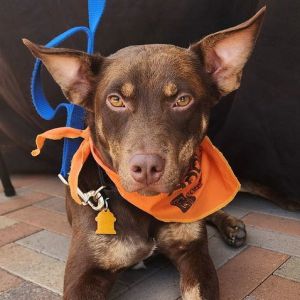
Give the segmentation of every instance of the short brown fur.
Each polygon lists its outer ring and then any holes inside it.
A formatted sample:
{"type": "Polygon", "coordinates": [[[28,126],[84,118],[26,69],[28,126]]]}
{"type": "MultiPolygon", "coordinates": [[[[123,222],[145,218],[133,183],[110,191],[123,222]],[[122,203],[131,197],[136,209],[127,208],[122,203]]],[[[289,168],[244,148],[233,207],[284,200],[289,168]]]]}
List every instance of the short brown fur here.
{"type": "MultiPolygon", "coordinates": [[[[24,42],[36,57],[40,58],[70,101],[87,108],[87,124],[90,128],[93,141],[108,165],[120,175],[123,187],[128,191],[137,191],[141,194],[156,194],[162,192],[171,192],[184,176],[196,146],[201,142],[206,133],[209,117],[210,109],[222,96],[238,87],[244,65],[254,46],[264,14],[264,8],[255,17],[239,26],[209,36],[187,49],[169,45],[148,45],[127,47],[105,58],[99,55],[90,56],[83,52],[63,49],[50,49],[38,46],[24,39],[24,42]],[[137,183],[130,174],[130,159],[137,154],[156,154],[165,162],[163,174],[155,184],[149,185],[137,183]],[[113,93],[120,95],[124,104],[120,109],[112,106],[107,97],[113,93]],[[187,94],[192,100],[183,108],[175,106],[177,97],[182,94],[187,94]],[[232,45],[238,50],[233,52],[232,45]]],[[[187,224],[161,222],[125,201],[110,183],[111,189],[106,191],[109,201],[109,208],[117,218],[116,227],[117,235],[95,235],[95,218],[97,213],[87,206],[80,206],[75,203],[67,190],[66,202],[68,218],[73,230],[71,245],[65,273],[64,292],[64,300],[95,299],[107,299],[109,292],[119,273],[151,255],[154,250],[163,253],[174,263],[180,274],[180,285],[183,299],[188,300],[200,299],[213,300],[219,299],[218,280],[214,266],[209,255],[205,220],[187,224]]],[[[221,231],[226,242],[234,246],[240,246],[245,240],[246,234],[243,223],[219,210],[207,219],[221,231]]],[[[100,185],[98,167],[93,159],[89,158],[83,169],[79,179],[79,186],[84,191],[94,190],[100,185]]]]}

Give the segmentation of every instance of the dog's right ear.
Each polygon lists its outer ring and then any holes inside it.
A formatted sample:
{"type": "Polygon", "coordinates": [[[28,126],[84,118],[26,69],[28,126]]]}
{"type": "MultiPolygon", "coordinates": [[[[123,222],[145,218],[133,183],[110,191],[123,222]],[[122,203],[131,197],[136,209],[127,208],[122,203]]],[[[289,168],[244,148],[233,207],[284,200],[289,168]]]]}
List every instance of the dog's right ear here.
{"type": "Polygon", "coordinates": [[[75,50],[58,48],[47,48],[33,43],[27,39],[23,39],[23,42],[29,49],[35,57],[40,59],[58,84],[69,101],[75,104],[80,105],[91,111],[92,109],[92,100],[95,89],[96,82],[96,78],[100,70],[104,58],[100,56],[88,55],[87,53],[75,50]]]}

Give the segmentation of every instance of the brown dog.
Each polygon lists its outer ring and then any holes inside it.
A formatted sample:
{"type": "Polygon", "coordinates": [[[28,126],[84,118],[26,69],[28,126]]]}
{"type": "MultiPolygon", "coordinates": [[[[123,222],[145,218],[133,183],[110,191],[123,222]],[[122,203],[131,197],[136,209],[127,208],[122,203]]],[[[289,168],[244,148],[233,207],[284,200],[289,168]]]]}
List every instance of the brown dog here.
{"type": "MultiPolygon", "coordinates": [[[[223,96],[239,88],[243,68],[252,51],[262,23],[265,7],[251,19],[240,25],[208,36],[187,49],[169,45],[148,45],[127,47],[107,57],[96,55],[91,56],[79,51],[64,49],[48,49],[25,40],[24,42],[36,57],[40,58],[70,101],[84,107],[87,111],[87,123],[91,130],[93,141],[108,165],[120,175],[123,187],[128,191],[137,191],[141,194],[151,195],[163,192],[171,192],[184,176],[196,146],[200,143],[205,135],[208,124],[210,108],[223,96]]],[[[215,269],[208,253],[206,228],[204,220],[192,223],[166,223],[159,221],[128,203],[112,187],[107,193],[110,209],[117,218],[116,229],[118,235],[95,235],[95,217],[97,213],[87,206],[80,206],[75,203],[68,192],[66,201],[68,217],[73,230],[72,240],[65,274],[64,299],[105,299],[117,276],[121,271],[150,256],[155,249],[166,255],[175,265],[180,273],[180,282],[183,299],[219,299],[218,281],[215,269]]],[[[210,216],[209,221],[218,227],[227,242],[237,247],[245,241],[245,230],[242,222],[220,211],[210,216]]],[[[89,159],[82,172],[79,182],[80,189],[87,191],[99,187],[98,167],[93,159],[89,159]]]]}

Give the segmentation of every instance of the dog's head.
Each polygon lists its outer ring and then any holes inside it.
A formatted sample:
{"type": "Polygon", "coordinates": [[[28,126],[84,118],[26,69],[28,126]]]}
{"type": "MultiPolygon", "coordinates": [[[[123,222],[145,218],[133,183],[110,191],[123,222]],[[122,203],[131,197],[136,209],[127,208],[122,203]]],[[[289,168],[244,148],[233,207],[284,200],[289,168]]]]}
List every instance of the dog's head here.
{"type": "Polygon", "coordinates": [[[210,108],[223,96],[239,88],[243,68],[253,49],[262,22],[265,9],[263,8],[251,19],[240,25],[208,36],[186,49],[170,45],[151,45],[133,46],[122,49],[107,57],[96,55],[89,55],[83,52],[66,49],[45,48],[24,40],[26,45],[44,64],[70,101],[84,107],[88,113],[87,121],[92,133],[95,144],[108,164],[120,175],[123,187],[128,191],[136,191],[147,195],[162,192],[171,192],[181,180],[187,170],[191,157],[206,133],[210,108]]]}

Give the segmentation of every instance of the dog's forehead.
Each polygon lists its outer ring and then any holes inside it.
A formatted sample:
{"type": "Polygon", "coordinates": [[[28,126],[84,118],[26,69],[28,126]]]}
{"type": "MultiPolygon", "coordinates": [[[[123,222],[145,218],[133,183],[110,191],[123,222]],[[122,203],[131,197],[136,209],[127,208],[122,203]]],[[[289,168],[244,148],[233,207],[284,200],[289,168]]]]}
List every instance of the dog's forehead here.
{"type": "Polygon", "coordinates": [[[151,90],[154,92],[163,93],[167,96],[172,96],[182,89],[188,86],[198,87],[202,90],[201,78],[199,70],[201,67],[199,60],[193,52],[187,49],[178,47],[172,45],[156,44],[151,45],[131,46],[120,50],[106,58],[107,63],[104,74],[102,84],[111,92],[115,90],[124,91],[123,95],[132,95],[134,91],[138,92],[138,89],[151,90]]]}
{"type": "Polygon", "coordinates": [[[175,46],[176,45],[160,44],[151,44],[147,45],[143,45],[131,46],[123,48],[119,50],[113,54],[109,56],[111,58],[126,61],[133,61],[144,60],[151,61],[159,59],[170,61],[181,59],[188,59],[190,56],[190,51],[187,49],[175,46]]]}
{"type": "MultiPolygon", "coordinates": [[[[175,81],[179,78],[189,78],[196,74],[197,59],[193,53],[187,49],[178,47],[172,45],[156,44],[151,45],[132,46],[121,49],[107,58],[108,66],[106,69],[106,75],[109,79],[121,82],[125,80],[131,82],[140,82],[138,83],[153,81],[157,83],[165,83],[175,81]]],[[[171,84],[167,89],[172,90],[171,84]]]]}

